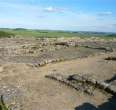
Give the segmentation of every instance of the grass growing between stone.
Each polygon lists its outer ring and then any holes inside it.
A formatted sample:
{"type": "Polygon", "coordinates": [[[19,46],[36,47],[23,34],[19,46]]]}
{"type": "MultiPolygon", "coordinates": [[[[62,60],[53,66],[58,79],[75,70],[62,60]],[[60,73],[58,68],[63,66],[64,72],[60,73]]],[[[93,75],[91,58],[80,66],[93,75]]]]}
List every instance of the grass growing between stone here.
{"type": "Polygon", "coordinates": [[[3,99],[3,95],[1,95],[0,100],[0,110],[10,110],[6,105],[3,99]]]}

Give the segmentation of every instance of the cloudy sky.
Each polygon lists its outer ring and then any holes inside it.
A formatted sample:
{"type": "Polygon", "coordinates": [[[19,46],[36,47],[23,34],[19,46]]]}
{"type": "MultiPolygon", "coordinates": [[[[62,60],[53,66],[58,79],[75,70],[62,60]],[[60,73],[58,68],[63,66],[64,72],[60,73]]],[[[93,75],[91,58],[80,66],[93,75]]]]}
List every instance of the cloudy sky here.
{"type": "Polygon", "coordinates": [[[3,28],[13,28],[20,27],[25,28],[42,29],[46,29],[65,30],[84,31],[99,31],[112,32],[116,32],[116,0],[0,0],[0,27],[3,28]]]}

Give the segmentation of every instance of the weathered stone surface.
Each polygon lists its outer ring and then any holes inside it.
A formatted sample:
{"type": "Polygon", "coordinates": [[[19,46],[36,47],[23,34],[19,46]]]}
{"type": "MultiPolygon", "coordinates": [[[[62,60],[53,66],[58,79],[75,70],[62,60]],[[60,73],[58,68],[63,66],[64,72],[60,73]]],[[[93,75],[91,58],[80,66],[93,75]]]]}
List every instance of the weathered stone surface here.
{"type": "Polygon", "coordinates": [[[2,94],[4,102],[11,110],[21,110],[22,108],[23,93],[19,88],[12,86],[14,85],[10,85],[2,84],[4,85],[0,85],[0,97],[2,94]]]}

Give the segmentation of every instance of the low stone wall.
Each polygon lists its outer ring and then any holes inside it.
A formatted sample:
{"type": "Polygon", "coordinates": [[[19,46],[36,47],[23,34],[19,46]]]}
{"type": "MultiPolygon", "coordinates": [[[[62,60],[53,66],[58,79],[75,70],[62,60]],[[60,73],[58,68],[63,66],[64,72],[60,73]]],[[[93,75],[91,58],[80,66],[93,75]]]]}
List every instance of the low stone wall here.
{"type": "Polygon", "coordinates": [[[81,74],[75,74],[67,76],[66,75],[58,74],[49,74],[51,75],[47,75],[44,77],[59,81],[77,90],[81,91],[90,95],[94,95],[94,91],[95,89],[99,89],[107,92],[114,95],[115,93],[116,95],[116,87],[113,86],[109,84],[102,81],[99,81],[95,79],[85,76],[81,74]]]}
{"type": "Polygon", "coordinates": [[[56,59],[52,59],[46,60],[41,62],[36,65],[37,67],[41,67],[51,63],[55,63],[63,61],[64,61],[66,60],[62,58],[58,58],[56,59]]]}

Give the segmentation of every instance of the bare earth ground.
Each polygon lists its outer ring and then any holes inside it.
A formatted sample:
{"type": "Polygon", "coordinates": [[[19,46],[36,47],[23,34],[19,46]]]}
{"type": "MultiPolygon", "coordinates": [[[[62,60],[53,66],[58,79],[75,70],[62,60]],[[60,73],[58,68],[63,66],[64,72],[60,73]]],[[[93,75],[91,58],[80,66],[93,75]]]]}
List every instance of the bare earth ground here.
{"type": "MultiPolygon", "coordinates": [[[[79,40],[78,46],[72,45],[68,46],[62,45],[54,45],[54,42],[61,42],[65,39],[46,39],[7,39],[0,39],[0,55],[1,53],[0,60],[0,95],[4,95],[4,99],[7,104],[10,105],[13,110],[88,110],[81,105],[85,105],[84,104],[88,106],[90,110],[96,110],[96,107],[101,110],[116,110],[116,100],[113,98],[113,105],[108,103],[112,96],[109,94],[100,91],[96,91],[94,96],[90,96],[83,93],[75,90],[67,86],[55,81],[46,78],[44,76],[52,73],[73,74],[77,73],[88,74],[93,77],[94,77],[98,80],[104,81],[109,79],[116,75],[116,60],[106,60],[104,59],[110,56],[116,57],[116,42],[112,41],[110,43],[103,41],[98,40],[93,42],[98,42],[92,44],[93,40],[89,43],[87,41],[83,41],[79,40]],[[53,59],[57,58],[61,58],[66,60],[59,62],[50,63],[44,66],[40,67],[39,68],[38,63],[46,60],[53,59]],[[101,47],[105,46],[112,48],[113,51],[109,52],[103,50],[83,47],[83,44],[88,46],[96,47],[101,46],[101,47]]],[[[116,86],[115,80],[110,83],[115,86],[116,86]]],[[[76,41],[75,39],[70,42],[76,43],[77,43],[78,39],[76,41]]],[[[66,42],[70,41],[70,39],[67,39],[66,42]]]]}

